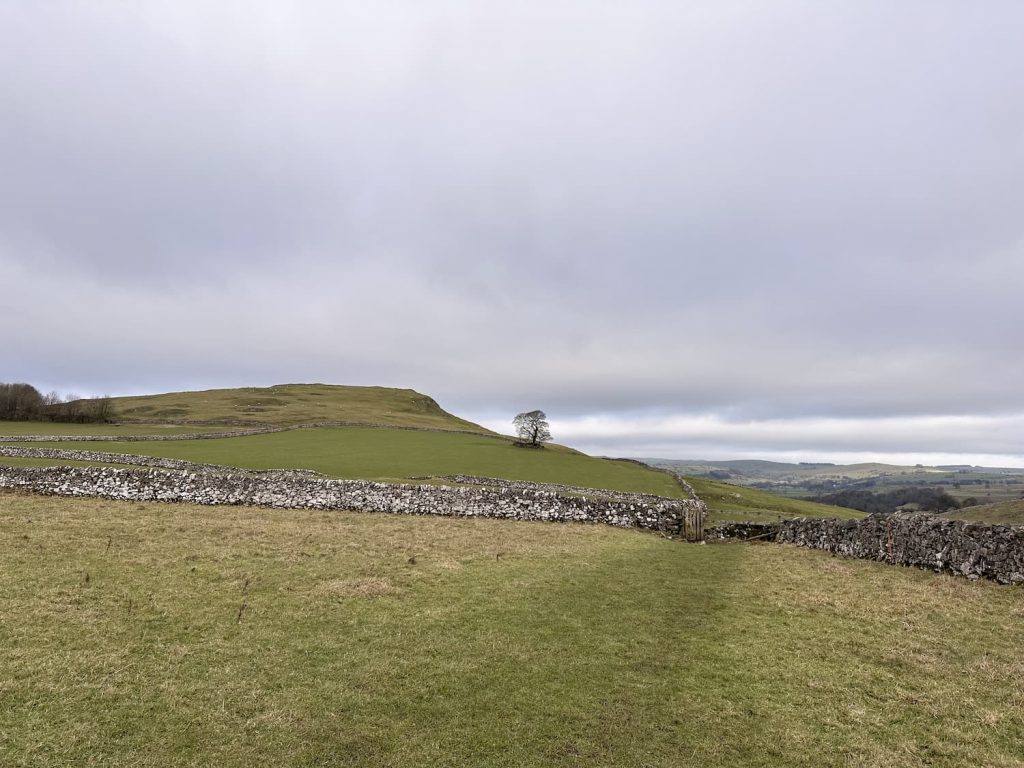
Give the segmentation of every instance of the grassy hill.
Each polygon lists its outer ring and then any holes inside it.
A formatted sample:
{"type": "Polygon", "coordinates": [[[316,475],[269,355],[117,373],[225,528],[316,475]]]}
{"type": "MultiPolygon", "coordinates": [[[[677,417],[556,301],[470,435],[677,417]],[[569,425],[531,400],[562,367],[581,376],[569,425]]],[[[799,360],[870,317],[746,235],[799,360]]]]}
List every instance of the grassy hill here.
{"type": "Polygon", "coordinates": [[[982,522],[1012,525],[1024,525],[1024,498],[1013,501],[1008,501],[969,507],[949,513],[947,516],[952,518],[976,522],[982,522]]]}
{"type": "Polygon", "coordinates": [[[485,428],[444,411],[432,398],[410,389],[312,384],[286,384],[263,388],[219,389],[201,391],[112,398],[115,419],[126,422],[195,422],[284,426],[320,422],[339,422],[468,431],[490,433],[485,428]]]}
{"type": "Polygon", "coordinates": [[[859,518],[865,515],[856,510],[783,497],[768,492],[699,477],[686,477],[687,481],[707,504],[711,513],[709,523],[741,521],[772,521],[800,516],[811,517],[859,518]]]}
{"type": "Polygon", "coordinates": [[[0,623],[0,765],[241,766],[640,767],[1018,766],[1021,761],[1024,617],[1018,589],[783,546],[748,544],[689,546],[640,532],[593,526],[68,499],[5,494],[0,501],[0,615],[17,618],[0,623]]]}

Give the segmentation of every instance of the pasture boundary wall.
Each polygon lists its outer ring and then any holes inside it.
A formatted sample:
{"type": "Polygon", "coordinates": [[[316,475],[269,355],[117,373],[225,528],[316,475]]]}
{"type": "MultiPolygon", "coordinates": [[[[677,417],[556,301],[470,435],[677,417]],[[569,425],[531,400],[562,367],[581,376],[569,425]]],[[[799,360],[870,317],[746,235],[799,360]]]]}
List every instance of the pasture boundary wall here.
{"type": "Polygon", "coordinates": [[[1024,526],[1010,526],[952,520],[927,513],[898,513],[889,515],[876,514],[857,520],[799,518],[768,524],[735,524],[709,529],[709,538],[726,538],[759,539],[823,550],[850,557],[951,573],[972,579],[983,578],[1006,584],[1024,584],[1024,526]]]}
{"type": "Polygon", "coordinates": [[[275,473],[190,471],[177,469],[119,469],[100,467],[0,467],[0,488],[17,489],[49,495],[104,498],[137,501],[181,502],[205,505],[226,504],[302,509],[330,509],[399,514],[595,523],[657,531],[667,536],[676,536],[682,531],[686,515],[696,503],[691,500],[623,495],[616,499],[576,496],[526,488],[457,487],[381,483],[365,481],[319,479],[281,472],[275,473]]]}

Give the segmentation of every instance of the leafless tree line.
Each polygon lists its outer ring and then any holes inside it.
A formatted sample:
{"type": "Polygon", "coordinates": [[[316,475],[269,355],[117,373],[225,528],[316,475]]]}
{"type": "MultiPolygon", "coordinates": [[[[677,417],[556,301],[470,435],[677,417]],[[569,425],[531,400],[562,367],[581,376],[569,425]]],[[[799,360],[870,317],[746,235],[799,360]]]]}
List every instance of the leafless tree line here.
{"type": "Polygon", "coordinates": [[[33,386],[26,383],[0,383],[0,421],[42,421],[84,423],[106,422],[114,418],[111,397],[82,398],[73,394],[63,396],[54,391],[44,395],[33,386]]]}

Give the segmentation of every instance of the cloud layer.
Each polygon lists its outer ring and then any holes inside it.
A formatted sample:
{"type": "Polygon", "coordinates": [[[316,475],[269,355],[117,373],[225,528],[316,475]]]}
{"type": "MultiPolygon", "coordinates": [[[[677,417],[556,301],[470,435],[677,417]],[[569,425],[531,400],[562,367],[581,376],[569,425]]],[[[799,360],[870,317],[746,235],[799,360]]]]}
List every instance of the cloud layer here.
{"type": "Polygon", "coordinates": [[[1023,11],[1017,3],[812,3],[430,3],[261,3],[5,4],[0,11],[7,44],[0,49],[0,306],[19,331],[6,343],[0,377],[68,390],[123,393],[306,380],[408,386],[433,394],[448,408],[489,420],[540,406],[555,418],[556,438],[603,452],[684,455],[802,451],[997,455],[1024,464],[1024,365],[1020,353],[1024,275],[1024,102],[1014,96],[1024,86],[1023,11]]]}

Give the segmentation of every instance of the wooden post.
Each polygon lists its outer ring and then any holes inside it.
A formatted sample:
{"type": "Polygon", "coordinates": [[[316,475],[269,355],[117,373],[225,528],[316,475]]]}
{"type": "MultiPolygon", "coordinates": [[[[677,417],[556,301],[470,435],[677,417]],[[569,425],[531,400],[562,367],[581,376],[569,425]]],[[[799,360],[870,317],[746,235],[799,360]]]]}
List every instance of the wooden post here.
{"type": "Polygon", "coordinates": [[[688,507],[684,515],[683,535],[686,541],[692,543],[699,543],[705,541],[704,530],[705,516],[703,508],[698,507],[688,507]]]}

